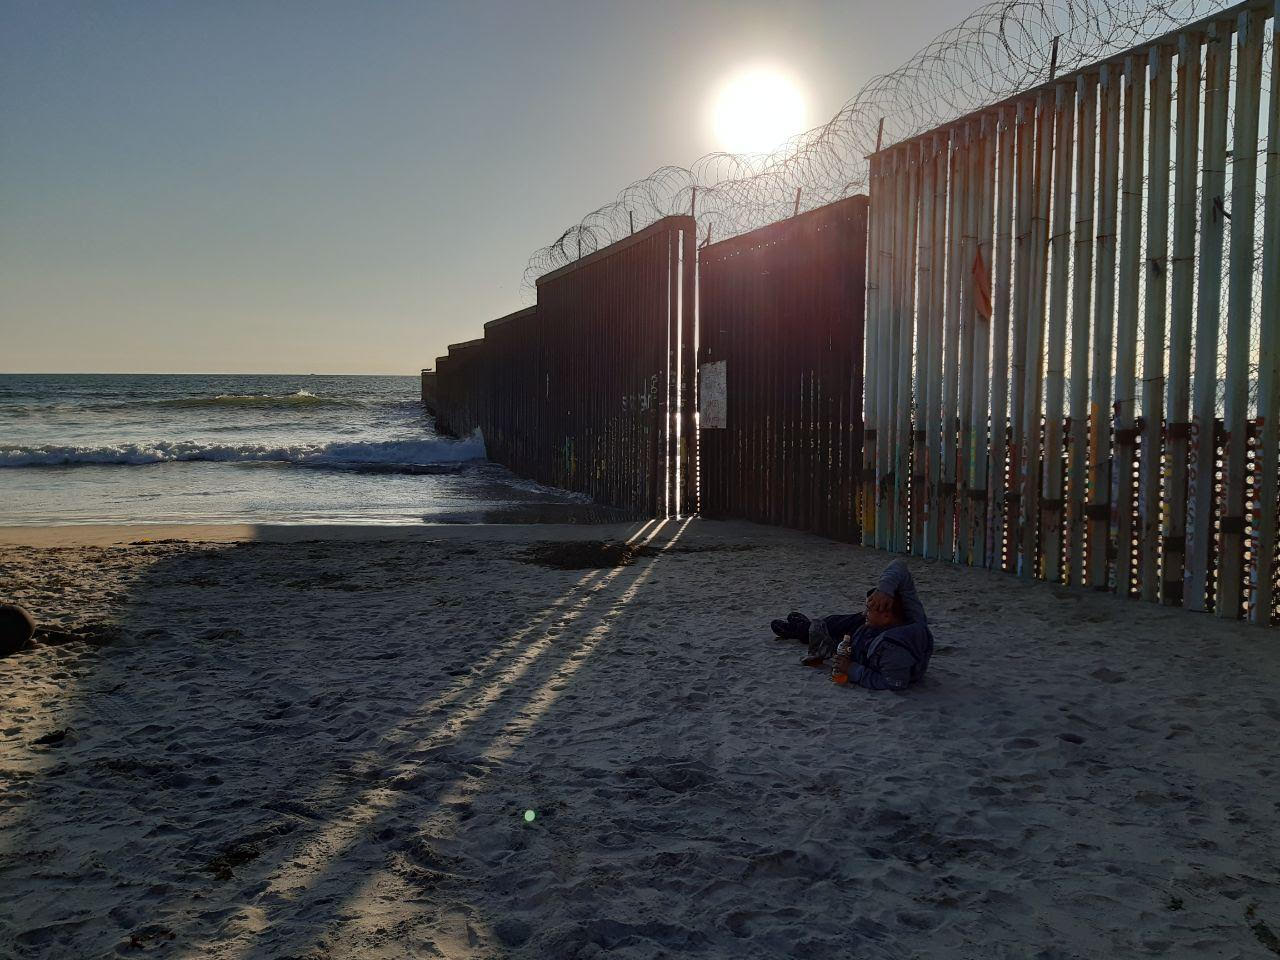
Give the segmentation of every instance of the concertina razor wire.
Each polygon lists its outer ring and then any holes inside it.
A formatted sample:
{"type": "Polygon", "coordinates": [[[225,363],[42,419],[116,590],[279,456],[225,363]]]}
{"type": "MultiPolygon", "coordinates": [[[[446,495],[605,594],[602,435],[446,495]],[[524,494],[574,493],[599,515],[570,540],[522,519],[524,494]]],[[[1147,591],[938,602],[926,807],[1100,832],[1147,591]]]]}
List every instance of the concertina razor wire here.
{"type": "Polygon", "coordinates": [[[986,4],[937,37],[895,71],[874,77],[826,123],[792,138],[770,154],[709,153],[687,167],[668,165],[625,187],[614,200],[592,211],[528,259],[522,282],[522,294],[531,301],[538,277],[619,240],[667,215],[695,213],[700,244],[726,239],[867,189],[868,157],[875,149],[883,120],[882,145],[890,145],[1051,79],[1051,49],[1058,38],[1056,71],[1059,76],[1157,37],[1231,6],[1219,0],[1075,0],[1033,2],[1002,0],[986,4]]]}

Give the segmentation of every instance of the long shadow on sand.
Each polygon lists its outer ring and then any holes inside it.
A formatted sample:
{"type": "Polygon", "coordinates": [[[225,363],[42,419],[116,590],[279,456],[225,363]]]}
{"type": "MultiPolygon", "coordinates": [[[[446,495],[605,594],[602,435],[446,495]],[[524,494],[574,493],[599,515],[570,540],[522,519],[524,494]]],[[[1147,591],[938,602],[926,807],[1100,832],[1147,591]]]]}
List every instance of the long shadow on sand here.
{"type": "MultiPolygon", "coordinates": [[[[130,590],[118,645],[106,647],[67,705],[67,727],[53,738],[14,827],[29,839],[47,824],[75,824],[31,866],[27,881],[73,880],[76,904],[55,894],[25,917],[14,947],[28,955],[158,952],[178,956],[344,955],[357,938],[454,954],[494,937],[465,894],[470,881],[455,868],[477,852],[449,854],[480,796],[501,799],[488,857],[523,845],[520,836],[556,814],[554,805],[536,803],[538,772],[520,753],[550,706],[625,611],[681,528],[677,523],[640,526],[631,539],[648,552],[631,566],[542,575],[511,605],[482,569],[496,562],[522,573],[509,545],[250,543],[182,550],[152,564],[130,590]]],[[[513,946],[524,938],[518,930],[504,933],[513,946]]]]}

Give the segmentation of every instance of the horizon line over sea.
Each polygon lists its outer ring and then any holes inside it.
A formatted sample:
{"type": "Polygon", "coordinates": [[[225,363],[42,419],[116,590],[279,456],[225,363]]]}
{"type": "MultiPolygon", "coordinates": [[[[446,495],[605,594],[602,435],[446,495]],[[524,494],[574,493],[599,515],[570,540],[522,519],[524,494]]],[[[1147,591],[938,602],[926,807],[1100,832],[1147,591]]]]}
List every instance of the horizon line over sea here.
{"type": "Polygon", "coordinates": [[[506,518],[574,518],[590,505],[585,498],[523,480],[487,461],[481,435],[458,439],[441,435],[421,404],[418,376],[293,374],[0,374],[0,524],[125,523],[467,523],[506,518]]]}

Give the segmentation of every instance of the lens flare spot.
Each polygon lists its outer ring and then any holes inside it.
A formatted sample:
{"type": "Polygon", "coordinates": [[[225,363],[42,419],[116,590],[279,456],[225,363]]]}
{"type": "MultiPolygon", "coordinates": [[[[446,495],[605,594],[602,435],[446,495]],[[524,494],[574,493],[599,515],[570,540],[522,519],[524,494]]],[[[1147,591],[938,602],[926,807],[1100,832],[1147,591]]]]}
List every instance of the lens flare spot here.
{"type": "Polygon", "coordinates": [[[524,813],[524,818],[525,822],[531,823],[535,820],[536,816],[535,811],[531,809],[527,809],[524,813]]]}

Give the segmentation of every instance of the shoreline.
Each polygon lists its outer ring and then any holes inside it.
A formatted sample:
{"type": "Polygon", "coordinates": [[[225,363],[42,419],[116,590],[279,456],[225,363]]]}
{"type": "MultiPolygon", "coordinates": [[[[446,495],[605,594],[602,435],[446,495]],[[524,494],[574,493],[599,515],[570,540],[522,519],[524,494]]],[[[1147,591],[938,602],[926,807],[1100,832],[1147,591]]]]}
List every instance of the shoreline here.
{"type": "Polygon", "coordinates": [[[358,523],[135,523],[111,523],[0,525],[0,547],[28,547],[35,548],[126,545],[146,541],[175,540],[196,543],[351,541],[492,540],[523,539],[519,531],[527,531],[527,539],[566,540],[583,538],[585,531],[593,531],[599,539],[623,539],[646,524],[641,521],[602,523],[547,523],[528,521],[524,522],[358,523]]]}

